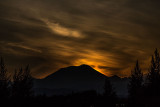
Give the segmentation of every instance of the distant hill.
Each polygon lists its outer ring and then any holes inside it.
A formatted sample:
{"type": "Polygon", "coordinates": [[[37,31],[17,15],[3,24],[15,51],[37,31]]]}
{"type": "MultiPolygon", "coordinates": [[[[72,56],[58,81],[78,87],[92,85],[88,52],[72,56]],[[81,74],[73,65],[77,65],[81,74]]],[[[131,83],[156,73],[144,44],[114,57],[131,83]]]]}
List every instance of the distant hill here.
{"type": "MultiPolygon", "coordinates": [[[[61,69],[54,73],[43,79],[38,79],[34,81],[34,87],[36,94],[56,95],[64,95],[69,94],[73,92],[76,92],[90,90],[95,90],[99,93],[103,93],[103,88],[106,76],[97,71],[91,67],[87,65],[83,65],[79,66],[72,66],[64,68],[61,69]]],[[[116,76],[111,76],[113,77],[109,77],[109,78],[114,86],[116,91],[119,96],[126,96],[127,92],[124,91],[127,91],[123,88],[126,88],[128,80],[127,78],[125,79],[121,79],[120,77],[116,76]]]]}

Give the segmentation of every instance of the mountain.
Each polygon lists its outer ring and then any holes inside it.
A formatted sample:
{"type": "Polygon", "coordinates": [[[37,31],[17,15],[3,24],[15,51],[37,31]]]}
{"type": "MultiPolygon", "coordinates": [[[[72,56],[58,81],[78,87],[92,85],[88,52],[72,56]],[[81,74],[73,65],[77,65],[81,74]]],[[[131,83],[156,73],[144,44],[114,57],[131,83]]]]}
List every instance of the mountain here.
{"type": "MultiPolygon", "coordinates": [[[[73,92],[76,92],[90,90],[95,90],[99,93],[103,93],[103,88],[106,76],[95,70],[91,67],[87,65],[83,65],[79,66],[72,66],[64,68],[61,69],[54,73],[43,79],[38,79],[34,81],[34,87],[36,94],[56,95],[64,95],[69,94],[73,92]]],[[[117,76],[113,76],[109,78],[114,86],[116,91],[122,90],[121,91],[123,92],[119,92],[120,96],[123,96],[124,91],[126,91],[122,88],[126,87],[123,85],[126,85],[126,81],[122,81],[124,80],[117,76]],[[117,86],[118,84],[118,88],[117,86]]]]}

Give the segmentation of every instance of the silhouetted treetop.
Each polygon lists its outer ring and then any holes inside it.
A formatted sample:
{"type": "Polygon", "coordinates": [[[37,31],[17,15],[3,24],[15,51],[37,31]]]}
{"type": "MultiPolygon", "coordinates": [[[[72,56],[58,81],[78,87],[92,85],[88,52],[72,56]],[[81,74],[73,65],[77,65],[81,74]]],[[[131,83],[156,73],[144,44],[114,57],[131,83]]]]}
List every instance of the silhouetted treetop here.
{"type": "Polygon", "coordinates": [[[22,68],[17,72],[16,70],[14,75],[13,77],[12,92],[12,97],[16,97],[23,98],[31,97],[33,94],[33,89],[32,91],[33,83],[32,76],[31,76],[29,67],[28,65],[25,69],[24,71],[22,68]]]}
{"type": "Polygon", "coordinates": [[[107,78],[109,77],[106,77],[104,87],[104,96],[109,97],[113,97],[114,96],[115,98],[116,95],[114,91],[113,87],[109,79],[107,78]]]}
{"type": "Polygon", "coordinates": [[[7,75],[7,69],[4,62],[3,58],[1,58],[0,61],[0,98],[2,99],[10,97],[9,96],[9,82],[10,80],[8,76],[7,75]]]}
{"type": "Polygon", "coordinates": [[[154,56],[152,56],[151,64],[147,77],[147,84],[146,82],[148,89],[148,94],[151,95],[156,96],[160,96],[160,59],[158,50],[156,49],[154,53],[154,56]]]}
{"type": "Polygon", "coordinates": [[[130,98],[134,98],[139,96],[143,85],[142,86],[143,80],[143,73],[141,71],[138,60],[137,60],[134,70],[131,71],[131,75],[129,85],[128,83],[128,88],[129,96],[130,98]]]}

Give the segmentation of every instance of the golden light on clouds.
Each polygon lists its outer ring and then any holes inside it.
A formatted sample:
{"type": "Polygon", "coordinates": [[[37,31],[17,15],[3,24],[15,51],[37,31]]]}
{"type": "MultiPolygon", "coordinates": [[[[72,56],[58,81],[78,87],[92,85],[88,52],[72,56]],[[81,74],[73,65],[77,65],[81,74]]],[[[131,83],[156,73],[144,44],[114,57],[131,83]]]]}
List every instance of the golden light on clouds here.
{"type": "Polygon", "coordinates": [[[14,65],[28,64],[32,65],[33,72],[35,77],[43,77],[55,72],[61,68],[75,65],[78,66],[82,64],[86,64],[90,65],[98,71],[107,75],[112,75],[125,76],[130,73],[131,68],[134,66],[137,59],[140,61],[143,72],[147,72],[151,56],[155,48],[160,48],[160,34],[159,29],[160,25],[159,16],[160,18],[158,1],[151,1],[144,2],[136,0],[125,0],[121,1],[115,0],[88,0],[84,2],[82,1],[68,0],[67,2],[64,0],[24,0],[1,0],[0,7],[2,7],[0,17],[0,29],[1,27],[0,36],[0,54],[8,61],[10,65],[16,66],[14,65]]]}
{"type": "Polygon", "coordinates": [[[34,51],[32,52],[42,53],[42,51],[37,49],[31,48],[33,47],[26,46],[22,44],[14,43],[7,43],[8,46],[17,47],[27,50],[34,51]]]}
{"type": "Polygon", "coordinates": [[[92,67],[97,71],[105,75],[109,76],[112,75],[108,72],[104,72],[104,70],[99,68],[99,66],[104,65],[102,63],[93,61],[88,59],[80,59],[75,62],[75,66],[80,66],[78,65],[84,64],[88,65],[92,67]]]}
{"type": "Polygon", "coordinates": [[[88,65],[92,67],[96,70],[105,75],[109,76],[113,75],[112,72],[111,72],[108,70],[104,68],[100,68],[103,66],[108,66],[105,68],[110,67],[115,67],[117,66],[117,62],[116,64],[113,58],[112,60],[111,56],[114,56],[108,53],[105,54],[107,55],[102,55],[101,53],[93,51],[90,50],[90,52],[88,49],[87,53],[83,53],[83,55],[81,52],[81,56],[83,56],[83,58],[81,58],[75,61],[73,64],[75,64],[75,66],[80,66],[78,65],[84,64],[88,65]]]}
{"type": "Polygon", "coordinates": [[[53,31],[53,33],[55,33],[62,36],[70,37],[79,38],[83,38],[84,37],[84,33],[83,35],[80,31],[73,29],[65,27],[57,23],[53,23],[48,21],[49,20],[44,20],[44,21],[48,27],[49,29],[53,31]]]}

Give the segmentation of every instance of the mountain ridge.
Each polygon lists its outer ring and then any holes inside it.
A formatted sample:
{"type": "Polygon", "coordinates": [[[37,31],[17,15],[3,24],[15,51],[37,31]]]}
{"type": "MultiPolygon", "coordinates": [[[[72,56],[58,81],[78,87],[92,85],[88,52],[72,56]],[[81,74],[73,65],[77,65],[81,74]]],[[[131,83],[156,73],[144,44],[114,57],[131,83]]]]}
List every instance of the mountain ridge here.
{"type": "MultiPolygon", "coordinates": [[[[39,79],[35,80],[35,86],[34,88],[39,90],[40,91],[36,94],[41,94],[40,89],[42,89],[43,93],[45,93],[48,95],[52,95],[51,92],[51,91],[47,94],[47,90],[56,90],[58,94],[61,94],[57,91],[60,90],[62,91],[62,89],[70,90],[69,92],[68,90],[68,94],[72,92],[76,92],[88,90],[96,90],[97,92],[102,94],[103,93],[103,89],[106,77],[107,78],[109,78],[111,82],[114,86],[115,87],[119,86],[120,88],[121,86],[122,85],[126,85],[126,83],[124,82],[122,83],[123,79],[117,76],[108,77],[94,69],[91,66],[83,64],[84,65],[76,66],[71,66],[64,68],[59,69],[59,70],[43,79],[39,79]],[[46,88],[46,93],[45,90],[46,88]],[[118,86],[117,84],[118,82],[118,86]]],[[[117,87],[116,91],[120,90],[123,91],[125,90],[117,87]]],[[[120,92],[118,93],[122,94],[125,92],[120,92]]],[[[67,91],[64,90],[65,93],[67,93],[67,91]]],[[[55,92],[52,93],[56,94],[55,92]]],[[[62,93],[63,95],[63,92],[62,93]]]]}
{"type": "MultiPolygon", "coordinates": [[[[68,73],[72,71],[77,72],[77,71],[81,72],[87,71],[88,68],[90,72],[91,71],[97,73],[97,74],[105,76],[105,75],[99,72],[88,65],[83,64],[79,66],[71,66],[59,69],[59,70],[54,73],[50,75],[43,79],[49,78],[53,78],[51,77],[55,75],[58,73],[63,72],[63,74],[65,70],[67,73],[68,73]],[[80,71],[80,70],[81,70],[82,71],[80,71]]],[[[106,75],[106,77],[107,77],[107,76],[106,75]]]]}

